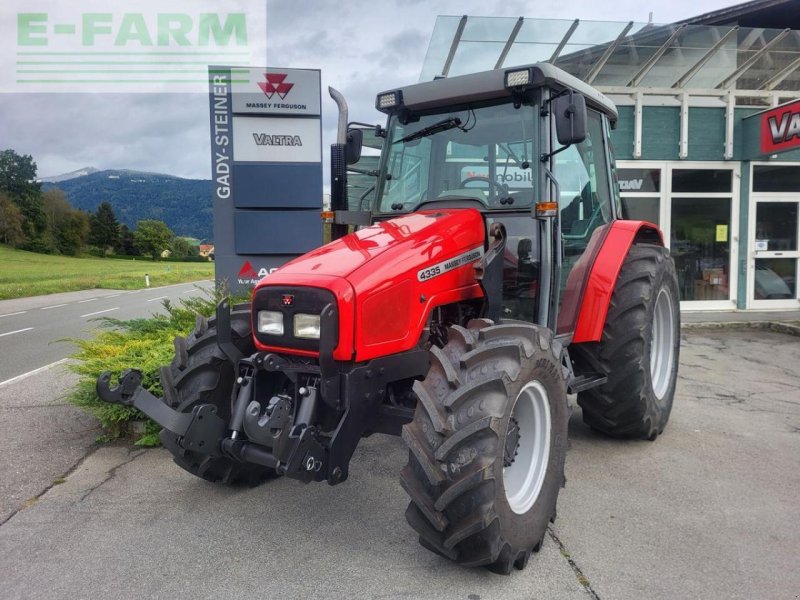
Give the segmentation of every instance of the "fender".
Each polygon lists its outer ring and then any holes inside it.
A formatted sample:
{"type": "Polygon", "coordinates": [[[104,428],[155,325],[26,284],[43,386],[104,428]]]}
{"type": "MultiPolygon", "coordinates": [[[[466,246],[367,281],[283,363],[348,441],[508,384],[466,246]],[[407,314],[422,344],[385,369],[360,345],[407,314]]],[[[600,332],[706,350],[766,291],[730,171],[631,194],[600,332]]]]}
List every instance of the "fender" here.
{"type": "Polygon", "coordinates": [[[644,221],[616,220],[611,223],[610,228],[593,262],[583,296],[573,337],[571,343],[600,342],[615,285],[618,275],[631,247],[635,241],[640,240],[664,246],[663,235],[657,225],[644,221]]]}

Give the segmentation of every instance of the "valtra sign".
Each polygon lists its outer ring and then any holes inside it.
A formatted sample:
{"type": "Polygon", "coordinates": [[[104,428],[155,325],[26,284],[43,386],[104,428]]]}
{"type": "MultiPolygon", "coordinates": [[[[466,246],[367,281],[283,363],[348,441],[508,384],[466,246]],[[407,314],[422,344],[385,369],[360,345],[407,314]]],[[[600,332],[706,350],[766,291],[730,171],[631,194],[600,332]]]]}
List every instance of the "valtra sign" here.
{"type": "Polygon", "coordinates": [[[800,99],[764,112],[761,116],[761,150],[765,155],[800,147],[800,99]]]}

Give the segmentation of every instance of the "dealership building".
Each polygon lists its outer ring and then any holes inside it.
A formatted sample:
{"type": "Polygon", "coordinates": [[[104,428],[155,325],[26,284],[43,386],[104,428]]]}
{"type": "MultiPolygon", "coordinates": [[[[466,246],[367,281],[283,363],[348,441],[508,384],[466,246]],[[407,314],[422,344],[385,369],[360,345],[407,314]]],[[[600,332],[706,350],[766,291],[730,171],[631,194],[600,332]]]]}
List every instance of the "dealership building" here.
{"type": "MultiPolygon", "coordinates": [[[[758,0],[671,24],[460,16],[437,18],[420,81],[535,62],[550,62],[599,89],[616,103],[620,115],[613,134],[623,206],[627,217],[659,223],[676,262],[683,310],[799,309],[800,226],[800,0],[758,0]]],[[[356,177],[351,192],[359,196],[365,183],[356,177]]]]}
{"type": "MultiPolygon", "coordinates": [[[[596,87],[615,102],[620,116],[612,135],[625,217],[658,223],[677,265],[682,310],[791,310],[800,308],[800,113],[800,0],[758,0],[669,25],[469,16],[437,18],[420,81],[536,62],[550,62],[596,87]]],[[[351,207],[371,188],[370,178],[353,173],[350,177],[351,207]]]]}

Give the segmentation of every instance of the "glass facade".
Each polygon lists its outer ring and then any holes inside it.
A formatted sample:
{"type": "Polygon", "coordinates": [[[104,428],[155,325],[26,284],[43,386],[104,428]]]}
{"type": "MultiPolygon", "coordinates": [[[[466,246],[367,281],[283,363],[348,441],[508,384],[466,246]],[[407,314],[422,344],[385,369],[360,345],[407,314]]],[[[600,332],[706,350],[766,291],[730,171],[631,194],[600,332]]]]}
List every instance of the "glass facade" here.
{"type": "Polygon", "coordinates": [[[800,36],[788,30],[744,27],[612,22],[491,17],[468,17],[440,16],[437,20],[419,80],[428,81],[438,76],[451,76],[536,62],[549,62],[596,86],[627,86],[653,88],[768,90],[800,91],[800,36]]]}
{"type": "MultiPolygon", "coordinates": [[[[618,107],[619,117],[614,137],[620,162],[617,171],[623,217],[659,224],[676,262],[684,309],[800,308],[800,218],[800,150],[770,157],[759,153],[760,118],[756,112],[800,98],[800,31],[770,28],[566,20],[454,16],[438,18],[421,74],[420,81],[537,62],[549,62],[608,94],[618,107]]],[[[570,203],[569,193],[580,188],[580,177],[563,181],[561,203],[570,203]]]]}

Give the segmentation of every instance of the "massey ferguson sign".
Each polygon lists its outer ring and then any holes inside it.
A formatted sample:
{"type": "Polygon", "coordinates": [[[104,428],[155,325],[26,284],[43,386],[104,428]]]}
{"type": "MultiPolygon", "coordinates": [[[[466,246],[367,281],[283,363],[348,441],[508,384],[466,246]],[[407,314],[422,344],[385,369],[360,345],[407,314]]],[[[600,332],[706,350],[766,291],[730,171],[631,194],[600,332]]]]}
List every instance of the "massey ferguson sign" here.
{"type": "Polygon", "coordinates": [[[281,116],[319,116],[321,103],[319,74],[315,71],[290,69],[269,69],[248,68],[235,76],[231,86],[234,113],[243,114],[265,114],[281,116]]]}
{"type": "Polygon", "coordinates": [[[761,114],[761,150],[765,155],[800,147],[800,99],[765,112],[761,114]]]}

